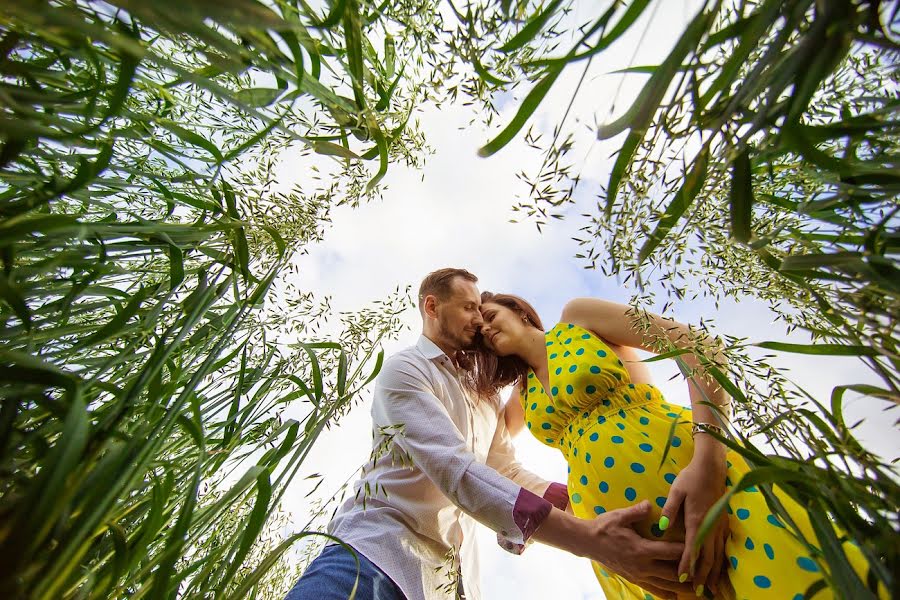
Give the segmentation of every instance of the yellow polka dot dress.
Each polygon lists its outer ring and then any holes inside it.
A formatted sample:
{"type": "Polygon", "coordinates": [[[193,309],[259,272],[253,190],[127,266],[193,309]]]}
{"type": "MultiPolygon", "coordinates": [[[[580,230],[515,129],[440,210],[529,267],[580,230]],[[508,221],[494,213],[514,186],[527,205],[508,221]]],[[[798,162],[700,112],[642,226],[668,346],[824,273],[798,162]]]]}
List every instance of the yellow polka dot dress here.
{"type": "MultiPolygon", "coordinates": [[[[639,534],[651,539],[683,539],[683,527],[674,526],[664,533],[656,527],[671,484],[692,459],[691,410],[666,403],[658,390],[650,384],[631,384],[623,363],[599,337],[577,325],[560,323],[546,334],[550,390],[546,390],[531,371],[522,397],[527,429],[543,443],[563,451],[569,467],[568,492],[576,517],[591,518],[610,510],[626,507],[646,499],[654,506],[650,519],[638,526],[639,534]],[[669,453],[663,458],[673,421],[677,421],[669,453]]],[[[762,494],[752,488],[734,495],[727,508],[730,530],[726,550],[729,563],[727,573],[736,598],[752,600],[800,600],[809,586],[822,577],[812,552],[795,538],[770,511],[762,494]]],[[[607,598],[650,599],[655,597],[594,563],[593,567],[607,598]]],[[[805,512],[793,500],[775,491],[808,541],[816,540],[805,512]]],[[[729,451],[726,485],[730,488],[749,468],[740,456],[729,451]]],[[[857,570],[865,575],[866,564],[858,550],[848,544],[844,547],[857,570]]],[[[816,599],[832,597],[826,590],[816,595],[816,599]]]]}

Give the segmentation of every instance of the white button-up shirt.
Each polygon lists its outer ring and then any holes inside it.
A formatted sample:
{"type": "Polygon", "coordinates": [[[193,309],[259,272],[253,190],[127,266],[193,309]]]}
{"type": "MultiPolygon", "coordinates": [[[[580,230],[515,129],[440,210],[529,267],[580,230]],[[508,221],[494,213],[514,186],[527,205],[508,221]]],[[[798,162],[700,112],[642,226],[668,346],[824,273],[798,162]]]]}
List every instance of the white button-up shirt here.
{"type": "Polygon", "coordinates": [[[498,398],[476,400],[464,387],[455,364],[424,334],[416,344],[387,359],[376,381],[373,405],[373,453],[355,487],[355,495],[340,507],[327,530],[371,560],[396,583],[409,600],[434,600],[454,597],[458,572],[468,600],[480,600],[477,548],[474,533],[474,519],[498,532],[498,540],[506,549],[520,549],[554,506],[564,509],[568,499],[564,485],[548,482],[523,469],[517,461],[498,398]]]}

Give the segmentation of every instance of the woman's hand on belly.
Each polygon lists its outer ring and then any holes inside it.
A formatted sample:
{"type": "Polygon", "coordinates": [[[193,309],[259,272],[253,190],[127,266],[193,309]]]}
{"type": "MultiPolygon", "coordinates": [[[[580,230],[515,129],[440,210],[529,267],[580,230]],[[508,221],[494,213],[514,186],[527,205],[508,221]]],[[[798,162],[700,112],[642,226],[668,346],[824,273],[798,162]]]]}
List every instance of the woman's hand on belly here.
{"type": "Polygon", "coordinates": [[[725,543],[729,534],[727,517],[723,512],[715,526],[708,534],[698,552],[693,553],[693,545],[700,526],[708,511],[725,493],[725,465],[716,460],[700,460],[695,454],[695,459],[678,474],[669,492],[663,511],[663,519],[667,519],[670,527],[680,522],[683,526],[685,547],[678,570],[682,577],[689,576],[698,595],[703,594],[701,586],[709,587],[713,592],[717,591],[725,556],[725,543]]]}

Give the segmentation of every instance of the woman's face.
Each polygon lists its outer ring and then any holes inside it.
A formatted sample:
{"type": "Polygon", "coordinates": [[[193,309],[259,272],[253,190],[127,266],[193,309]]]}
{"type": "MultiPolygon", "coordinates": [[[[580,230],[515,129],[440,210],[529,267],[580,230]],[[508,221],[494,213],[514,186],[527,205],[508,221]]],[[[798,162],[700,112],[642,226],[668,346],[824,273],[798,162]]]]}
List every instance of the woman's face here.
{"type": "Polygon", "coordinates": [[[487,302],[480,306],[483,320],[481,331],[485,346],[500,357],[515,353],[516,342],[522,335],[526,328],[525,322],[520,314],[502,305],[492,302],[487,302]]]}

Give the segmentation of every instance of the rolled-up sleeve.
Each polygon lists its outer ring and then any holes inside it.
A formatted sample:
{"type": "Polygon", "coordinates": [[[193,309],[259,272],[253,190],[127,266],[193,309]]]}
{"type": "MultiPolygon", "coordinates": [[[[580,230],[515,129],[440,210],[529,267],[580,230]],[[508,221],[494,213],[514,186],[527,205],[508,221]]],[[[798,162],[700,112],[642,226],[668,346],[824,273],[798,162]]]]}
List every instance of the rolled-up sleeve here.
{"type": "Polygon", "coordinates": [[[372,413],[377,425],[383,427],[402,427],[402,433],[394,438],[394,443],[398,445],[451,502],[480,522],[516,544],[524,544],[552,509],[551,503],[486,464],[481,463],[467,447],[463,434],[451,417],[445,405],[436,395],[433,385],[418,364],[399,358],[386,363],[376,382],[372,413]]]}

